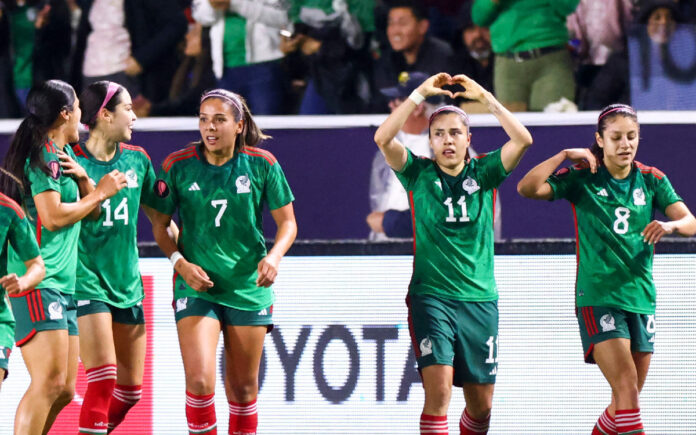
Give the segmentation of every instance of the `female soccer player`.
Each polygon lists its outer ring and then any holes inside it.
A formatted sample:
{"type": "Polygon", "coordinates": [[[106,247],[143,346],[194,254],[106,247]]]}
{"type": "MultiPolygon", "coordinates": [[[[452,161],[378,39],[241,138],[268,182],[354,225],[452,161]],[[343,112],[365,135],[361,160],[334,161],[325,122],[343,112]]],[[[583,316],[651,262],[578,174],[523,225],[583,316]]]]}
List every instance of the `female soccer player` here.
{"type": "Polygon", "coordinates": [[[80,234],[76,287],[78,325],[80,330],[80,354],[87,373],[87,388],[82,406],[79,423],[80,433],[93,434],[105,434],[115,428],[124,418],[129,409],[140,400],[144,368],[146,337],[142,303],[144,291],[139,269],[136,232],[139,205],[149,212],[145,204],[153,204],[155,173],[149,157],[143,148],[122,143],[130,140],[135,117],[130,96],[124,87],[113,82],[99,81],[88,86],[79,97],[83,123],[89,127],[89,139],[74,148],[78,163],[84,168],[90,178],[95,180],[115,170],[126,175],[126,188],[101,204],[101,214],[98,220],[83,221],[80,234]]]}
{"type": "Polygon", "coordinates": [[[222,330],[225,344],[226,389],[230,413],[229,434],[255,434],[257,426],[256,399],[258,391],[258,373],[265,334],[272,328],[272,312],[273,294],[270,288],[276,277],[280,260],[294,241],[297,231],[292,203],[293,197],[280,165],[271,153],[254,147],[266,137],[256,125],[244,100],[236,94],[220,88],[203,94],[200,105],[199,125],[202,141],[169,156],[163,164],[154,188],[161,199],[156,209],[163,214],[153,219],[153,231],[160,248],[171,260],[175,270],[174,280],[175,316],[186,379],[186,414],[190,434],[217,434],[214,401],[217,343],[222,330]],[[278,228],[273,248],[267,254],[262,229],[262,206],[265,201],[278,228]],[[181,231],[177,247],[165,231],[176,208],[179,214],[181,231]]]}
{"type": "Polygon", "coordinates": [[[411,336],[425,392],[425,401],[420,421],[421,434],[448,434],[447,413],[453,384],[463,387],[466,405],[460,420],[461,434],[485,434],[488,430],[497,366],[498,297],[493,271],[493,213],[496,188],[517,165],[533,139],[526,128],[488,92],[464,74],[451,77],[444,72],[426,79],[411,95],[409,99],[392,112],[375,133],[375,141],[408,193],[414,224],[414,269],[407,298],[411,336]],[[468,150],[471,139],[468,116],[455,106],[445,106],[432,113],[429,124],[430,144],[433,150],[434,159],[417,158],[394,138],[410,114],[423,99],[438,93],[454,97],[460,96],[483,103],[496,117],[510,138],[500,149],[474,159],[469,159],[468,150]],[[456,84],[462,85],[466,91],[453,94],[441,87],[456,84]]]}
{"type": "MultiPolygon", "coordinates": [[[[74,160],[75,156],[69,144],[78,141],[78,124],[81,113],[73,87],[59,80],[50,80],[33,87],[28,94],[26,104],[29,114],[21,123],[12,141],[4,161],[4,169],[22,182],[24,188],[20,190],[14,180],[4,181],[1,187],[4,193],[25,205],[35,225],[35,234],[46,269],[45,278],[37,285],[22,293],[11,295],[10,301],[16,321],[15,338],[16,344],[22,347],[22,355],[31,378],[31,382],[18,407],[15,418],[15,433],[28,434],[47,433],[60,410],[72,400],[77,371],[78,343],[75,305],[73,299],[77,258],[77,244],[81,219],[99,212],[100,203],[115,194],[127,184],[125,176],[115,171],[104,176],[96,187],[92,186],[86,173],[74,160]]],[[[25,266],[21,258],[9,252],[8,272],[22,274],[25,266]]]]}
{"type": "Polygon", "coordinates": [[[14,317],[6,300],[5,293],[12,295],[22,293],[34,288],[45,276],[45,269],[35,237],[30,224],[22,208],[13,200],[0,192],[0,256],[2,263],[6,263],[7,253],[5,248],[9,242],[17,256],[24,262],[26,269],[26,274],[19,276],[15,273],[8,273],[0,278],[0,335],[0,389],[3,381],[8,376],[8,363],[13,344],[15,322],[14,317]]]}
{"type": "Polygon", "coordinates": [[[566,149],[533,168],[518,184],[518,192],[527,198],[551,200],[563,198],[571,202],[576,220],[578,264],[576,286],[576,310],[586,362],[597,364],[612,388],[611,403],[600,417],[592,434],[644,434],[639,409],[639,394],[646,379],[653,349],[655,330],[655,288],[652,277],[653,246],[666,234],[677,233],[687,236],[696,235],[696,220],[673,188],[665,174],[658,170],[635,161],[639,140],[639,128],[636,112],[630,106],[614,103],[600,112],[593,149],[566,149]],[[670,219],[666,222],[652,219],[656,208],[670,219]],[[579,164],[553,172],[567,159],[579,164]]]}

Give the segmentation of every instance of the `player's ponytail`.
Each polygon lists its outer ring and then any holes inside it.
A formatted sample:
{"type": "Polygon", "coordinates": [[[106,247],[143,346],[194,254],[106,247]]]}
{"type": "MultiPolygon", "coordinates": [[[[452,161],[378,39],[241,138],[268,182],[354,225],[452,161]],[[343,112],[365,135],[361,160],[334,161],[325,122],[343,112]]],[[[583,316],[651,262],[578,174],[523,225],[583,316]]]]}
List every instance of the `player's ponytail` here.
{"type": "MultiPolygon", "coordinates": [[[[605,107],[600,113],[598,119],[597,132],[602,138],[608,122],[618,116],[622,116],[627,117],[638,123],[636,111],[631,106],[624,104],[620,104],[616,103],[605,107]]],[[[603,150],[599,145],[596,139],[591,147],[591,151],[601,165],[603,161],[604,154],[603,150]]]]}
{"type": "Polygon", "coordinates": [[[32,167],[37,167],[48,175],[52,175],[44,160],[42,150],[48,140],[48,132],[63,110],[71,111],[75,100],[75,94],[73,88],[68,84],[59,80],[49,80],[33,87],[28,94],[26,102],[28,115],[20,124],[12,140],[2,165],[3,171],[0,171],[0,191],[20,204],[26,187],[24,167],[28,157],[32,167]]]}

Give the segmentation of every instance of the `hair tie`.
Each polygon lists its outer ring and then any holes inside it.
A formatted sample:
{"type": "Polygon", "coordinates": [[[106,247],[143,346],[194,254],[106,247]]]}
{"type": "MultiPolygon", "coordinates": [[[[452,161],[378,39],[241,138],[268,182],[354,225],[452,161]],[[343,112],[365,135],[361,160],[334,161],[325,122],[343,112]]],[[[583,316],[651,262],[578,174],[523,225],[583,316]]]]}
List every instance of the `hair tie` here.
{"type": "Polygon", "coordinates": [[[241,102],[236,95],[232,92],[228,91],[224,89],[214,89],[210,91],[205,93],[204,93],[200,101],[200,105],[206,100],[210,98],[219,98],[224,100],[233,105],[241,116],[243,115],[244,111],[243,111],[241,102]]]}
{"type": "Polygon", "coordinates": [[[448,111],[449,112],[454,112],[460,115],[464,120],[466,126],[468,127],[470,124],[468,116],[461,108],[451,105],[445,105],[434,111],[431,115],[429,119],[429,125],[431,124],[435,116],[442,112],[448,111]]]}
{"type": "Polygon", "coordinates": [[[598,121],[598,123],[606,116],[611,113],[620,111],[624,111],[634,116],[636,116],[636,112],[629,106],[622,106],[624,105],[617,107],[607,111],[599,116],[598,121]]]}
{"type": "Polygon", "coordinates": [[[109,82],[106,94],[102,103],[100,107],[92,118],[91,122],[95,122],[99,113],[108,103],[114,95],[119,89],[121,86],[114,82],[109,82]]]}

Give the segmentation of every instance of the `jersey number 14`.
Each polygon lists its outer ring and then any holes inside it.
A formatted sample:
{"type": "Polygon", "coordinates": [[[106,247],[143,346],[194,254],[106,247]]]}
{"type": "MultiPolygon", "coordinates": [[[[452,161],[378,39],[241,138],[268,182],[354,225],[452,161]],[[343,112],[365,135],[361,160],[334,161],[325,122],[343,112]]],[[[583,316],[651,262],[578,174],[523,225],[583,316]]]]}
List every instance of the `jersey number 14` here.
{"type": "Polygon", "coordinates": [[[127,199],[125,196],[121,201],[116,207],[113,211],[113,215],[112,217],[111,199],[108,199],[103,202],[101,207],[105,210],[105,217],[103,222],[103,226],[110,227],[114,225],[114,221],[121,220],[124,225],[128,226],[129,217],[127,199]]]}

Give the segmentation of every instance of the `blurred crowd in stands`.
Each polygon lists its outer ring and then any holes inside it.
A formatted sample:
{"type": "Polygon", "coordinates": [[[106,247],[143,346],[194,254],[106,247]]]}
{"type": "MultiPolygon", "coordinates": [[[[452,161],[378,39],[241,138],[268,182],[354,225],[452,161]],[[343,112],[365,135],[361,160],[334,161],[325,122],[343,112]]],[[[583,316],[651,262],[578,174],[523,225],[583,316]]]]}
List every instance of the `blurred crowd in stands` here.
{"type": "MultiPolygon", "coordinates": [[[[557,111],[594,110],[615,102],[630,103],[627,37],[634,24],[642,25],[653,44],[665,44],[678,23],[696,22],[696,0],[164,0],[0,0],[0,118],[17,118],[23,115],[23,102],[32,84],[51,78],[66,80],[79,91],[93,81],[108,79],[125,85],[133,96],[138,116],[172,116],[195,115],[198,99],[205,88],[224,87],[246,97],[253,112],[260,115],[386,113],[391,99],[382,91],[406,83],[409,72],[466,74],[491,91],[508,107],[517,111],[557,111]]],[[[457,101],[466,111],[482,111],[473,102],[457,101]]]]}

